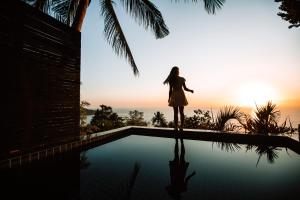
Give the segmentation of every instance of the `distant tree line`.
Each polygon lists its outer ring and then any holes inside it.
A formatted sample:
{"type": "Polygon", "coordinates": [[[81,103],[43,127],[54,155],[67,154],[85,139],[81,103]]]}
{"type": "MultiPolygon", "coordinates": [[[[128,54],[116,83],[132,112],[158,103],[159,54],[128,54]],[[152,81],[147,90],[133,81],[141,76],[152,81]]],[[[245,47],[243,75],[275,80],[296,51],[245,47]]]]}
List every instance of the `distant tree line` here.
{"type": "MultiPolygon", "coordinates": [[[[146,121],[144,119],[144,113],[137,110],[129,111],[129,112],[128,116],[124,117],[120,117],[117,113],[113,111],[112,107],[105,105],[99,105],[100,108],[95,111],[90,123],[86,125],[87,113],[85,112],[81,112],[81,129],[82,134],[89,134],[97,132],[105,131],[109,130],[126,126],[146,126],[148,125],[146,121]]],[[[90,105],[86,103],[81,102],[81,110],[86,110],[86,107],[90,105]]]]}
{"type": "MultiPolygon", "coordinates": [[[[215,130],[225,132],[235,132],[237,133],[242,132],[250,134],[265,134],[263,135],[276,134],[293,133],[296,129],[293,128],[289,118],[286,118],[283,123],[279,124],[280,116],[280,112],[275,104],[270,101],[268,101],[265,105],[257,106],[253,116],[241,112],[238,107],[226,106],[220,109],[215,118],[212,112],[208,110],[197,109],[192,116],[185,116],[185,120],[183,128],[190,129],[198,129],[215,130]]],[[[144,118],[144,113],[137,110],[129,111],[128,116],[121,117],[113,111],[112,107],[104,105],[100,105],[100,108],[95,111],[90,124],[86,123],[87,112],[85,112],[90,103],[82,101],[81,104],[81,113],[80,122],[82,134],[88,134],[128,126],[146,126],[151,125],[155,127],[168,127],[170,128],[175,127],[173,121],[168,122],[163,113],[159,111],[155,112],[150,122],[146,122],[144,118]]]]}

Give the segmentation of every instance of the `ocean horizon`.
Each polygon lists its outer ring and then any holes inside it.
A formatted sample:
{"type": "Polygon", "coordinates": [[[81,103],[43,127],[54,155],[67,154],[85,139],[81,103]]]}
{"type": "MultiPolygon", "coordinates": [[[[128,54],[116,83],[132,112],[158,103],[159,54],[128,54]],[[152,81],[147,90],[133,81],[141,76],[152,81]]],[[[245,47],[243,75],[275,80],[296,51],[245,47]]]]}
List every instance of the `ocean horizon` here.
{"type": "MultiPolygon", "coordinates": [[[[120,117],[124,117],[129,116],[129,111],[138,110],[138,111],[143,112],[145,121],[151,124],[151,120],[155,113],[158,111],[164,114],[165,117],[168,122],[173,120],[173,111],[172,107],[151,108],[147,107],[148,108],[136,107],[130,107],[126,108],[112,108],[113,112],[117,113],[120,117]]],[[[280,123],[283,123],[286,118],[290,118],[290,120],[293,126],[293,128],[298,128],[298,124],[300,124],[300,108],[280,108],[279,106],[278,110],[280,111],[280,123]]],[[[186,117],[190,117],[194,115],[194,110],[200,109],[202,110],[206,110],[210,111],[213,115],[214,119],[216,117],[218,112],[220,108],[202,108],[190,107],[186,106],[184,110],[186,117]]],[[[240,110],[245,113],[249,114],[253,113],[253,109],[251,108],[244,107],[240,107],[240,110]]],[[[87,119],[87,123],[90,123],[91,119],[92,119],[93,115],[88,115],[87,119]]],[[[98,108],[92,108],[91,109],[95,110],[98,108]]]]}

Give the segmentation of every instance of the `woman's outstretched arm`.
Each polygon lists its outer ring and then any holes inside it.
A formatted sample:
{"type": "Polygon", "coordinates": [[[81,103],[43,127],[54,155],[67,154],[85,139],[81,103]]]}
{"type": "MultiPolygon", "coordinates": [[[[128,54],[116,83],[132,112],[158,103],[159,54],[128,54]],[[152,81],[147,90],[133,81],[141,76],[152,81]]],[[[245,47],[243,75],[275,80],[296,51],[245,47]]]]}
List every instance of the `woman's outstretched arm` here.
{"type": "Polygon", "coordinates": [[[194,91],[186,87],[185,83],[183,83],[183,86],[184,90],[189,92],[193,93],[194,91]]]}

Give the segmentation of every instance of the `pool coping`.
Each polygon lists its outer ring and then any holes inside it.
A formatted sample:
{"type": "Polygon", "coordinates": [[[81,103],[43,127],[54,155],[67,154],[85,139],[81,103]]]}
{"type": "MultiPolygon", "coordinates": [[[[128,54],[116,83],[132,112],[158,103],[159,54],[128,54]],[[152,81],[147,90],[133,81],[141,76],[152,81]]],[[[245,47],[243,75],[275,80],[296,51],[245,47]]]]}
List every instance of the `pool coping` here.
{"type": "Polygon", "coordinates": [[[294,151],[300,155],[300,143],[296,140],[286,136],[271,136],[256,134],[255,135],[236,133],[232,133],[217,131],[204,130],[186,129],[182,132],[178,131],[176,132],[172,129],[153,128],[139,127],[131,127],[131,134],[138,135],[152,136],[161,137],[166,137],[173,138],[177,136],[181,137],[184,139],[200,140],[209,141],[221,142],[241,144],[263,145],[281,147],[286,147],[294,151]]]}
{"type": "Polygon", "coordinates": [[[51,156],[51,157],[72,151],[80,151],[85,150],[104,144],[111,142],[130,135],[134,135],[151,136],[169,138],[180,137],[184,139],[200,140],[205,141],[222,142],[239,144],[262,145],[281,147],[289,148],[300,155],[300,142],[286,136],[279,136],[253,135],[236,133],[232,133],[208,130],[194,129],[185,129],[182,131],[175,131],[171,128],[144,127],[136,126],[127,126],[124,127],[107,131],[95,133],[90,135],[82,136],[77,140],[40,150],[33,152],[26,152],[23,154],[13,155],[4,159],[0,160],[0,168],[11,168],[24,165],[26,163],[30,163],[35,160],[40,160],[51,156]]]}

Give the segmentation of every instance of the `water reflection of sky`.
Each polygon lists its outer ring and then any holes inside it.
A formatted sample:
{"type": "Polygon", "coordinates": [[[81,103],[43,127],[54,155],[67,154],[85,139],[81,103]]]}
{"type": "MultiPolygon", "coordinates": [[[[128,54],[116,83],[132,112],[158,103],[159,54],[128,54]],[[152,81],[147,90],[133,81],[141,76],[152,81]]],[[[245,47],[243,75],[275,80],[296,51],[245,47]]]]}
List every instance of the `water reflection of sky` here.
{"type": "MultiPolygon", "coordinates": [[[[197,173],[190,178],[187,187],[187,191],[182,194],[183,199],[276,199],[280,199],[292,197],[299,197],[298,187],[300,184],[300,156],[294,152],[283,148],[254,147],[246,149],[248,145],[229,145],[204,141],[184,140],[185,154],[184,158],[188,165],[186,177],[194,171],[197,173]]],[[[127,190],[126,184],[130,178],[136,161],[140,164],[140,169],[136,177],[134,185],[130,195],[131,199],[172,199],[166,189],[170,182],[170,174],[169,161],[174,160],[174,153],[175,139],[140,136],[130,136],[90,150],[84,153],[90,165],[85,169],[81,169],[81,196],[84,200],[88,196],[92,198],[97,197],[97,199],[120,199],[127,190]]],[[[181,144],[179,139],[178,145],[180,154],[180,150],[181,144]]]]}

